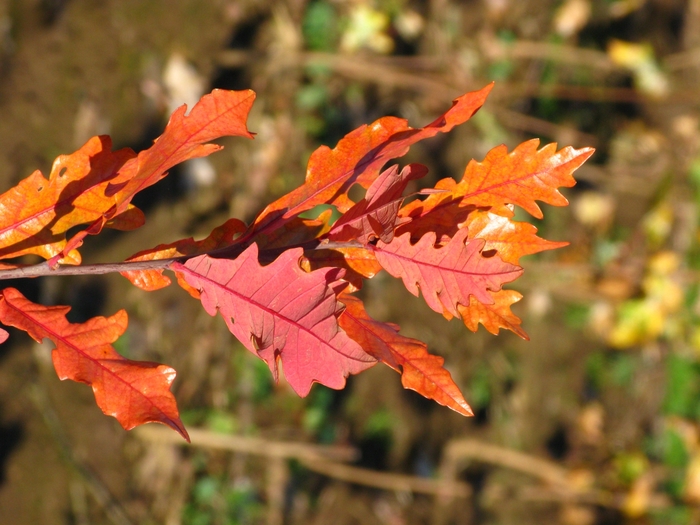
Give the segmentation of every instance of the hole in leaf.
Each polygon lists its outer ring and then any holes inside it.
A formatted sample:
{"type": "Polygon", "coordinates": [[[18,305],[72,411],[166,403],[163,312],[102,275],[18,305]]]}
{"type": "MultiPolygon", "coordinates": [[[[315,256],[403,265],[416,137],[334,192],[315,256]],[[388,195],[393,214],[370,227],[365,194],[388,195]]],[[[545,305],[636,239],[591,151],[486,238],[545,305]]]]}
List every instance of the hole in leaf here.
{"type": "Polygon", "coordinates": [[[482,256],[485,258],[490,258],[496,255],[497,251],[498,250],[492,249],[488,250],[485,250],[481,252],[482,256]]]}
{"type": "Polygon", "coordinates": [[[68,171],[66,167],[62,167],[64,168],[61,168],[57,176],[61,178],[64,177],[67,172],[68,171]]]}

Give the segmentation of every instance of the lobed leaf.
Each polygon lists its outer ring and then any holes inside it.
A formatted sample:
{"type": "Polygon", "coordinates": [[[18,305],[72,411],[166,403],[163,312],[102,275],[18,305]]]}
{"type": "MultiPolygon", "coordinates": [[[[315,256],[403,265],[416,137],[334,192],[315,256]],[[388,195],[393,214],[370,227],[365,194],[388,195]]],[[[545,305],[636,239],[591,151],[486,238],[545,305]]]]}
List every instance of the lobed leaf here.
{"type": "MultiPolygon", "coordinates": [[[[54,161],[48,181],[38,170],[17,185],[0,196],[0,260],[33,253],[48,260],[61,254],[63,264],[81,264],[80,254],[73,248],[66,248],[66,231],[76,226],[89,223],[101,217],[116,205],[116,198],[105,195],[106,187],[124,164],[136,155],[132,150],[126,148],[112,153],[110,137],[105,136],[91,138],[77,151],[69,155],[61,155],[54,161]]],[[[110,225],[118,229],[133,229],[143,224],[143,214],[134,208],[125,207],[122,214],[115,214],[110,225]]]]}
{"type": "Polygon", "coordinates": [[[493,301],[489,304],[483,304],[472,296],[468,305],[459,305],[458,309],[462,319],[469,330],[476,333],[479,322],[492,334],[497,335],[501,328],[510,330],[523,339],[529,340],[527,334],[521,327],[521,320],[511,312],[510,308],[512,304],[521,300],[522,296],[518,291],[504,289],[495,292],[489,291],[493,301]]]}
{"type": "Polygon", "coordinates": [[[372,184],[367,191],[365,198],[358,202],[337,220],[328,234],[329,240],[337,242],[356,240],[365,245],[377,237],[386,243],[391,242],[394,236],[394,230],[400,223],[398,211],[403,199],[403,192],[410,181],[423,177],[428,171],[426,167],[419,164],[413,164],[406,166],[400,173],[397,166],[393,166],[382,173],[372,184]]]}
{"type": "Polygon", "coordinates": [[[168,425],[189,441],[189,436],[179,417],[178,409],[170,387],[177,373],[171,368],[157,363],[133,361],[120,356],[111,345],[125,330],[128,322],[126,312],[122,310],[110,317],[95,317],[84,323],[69,323],[65,317],[71,307],[63,306],[45,306],[28,301],[16,288],[5,288],[0,296],[0,322],[26,331],[37,343],[48,337],[56,345],[52,353],[53,363],[59,378],[86,383],[92,387],[98,405],[105,414],[115,417],[126,431],[145,423],[156,422],[168,425]]]}
{"type": "Polygon", "coordinates": [[[338,320],[340,325],[346,333],[376,358],[402,374],[402,383],[405,388],[414,390],[426,398],[431,399],[465,416],[472,416],[473,412],[447,370],[443,367],[444,359],[428,353],[426,344],[418,340],[402,336],[398,332],[398,327],[372,319],[365,310],[362,301],[344,292],[338,299],[347,307],[338,320]]]}
{"type": "Polygon", "coordinates": [[[481,252],[485,243],[482,239],[466,240],[468,233],[467,229],[462,229],[443,247],[435,247],[435,234],[431,232],[425,235],[414,246],[410,242],[410,234],[395,237],[391,243],[386,244],[379,241],[375,250],[375,255],[382,267],[395,277],[400,277],[409,291],[418,297],[420,289],[426,302],[432,309],[448,318],[459,317],[458,305],[470,305],[470,295],[483,304],[491,304],[494,300],[489,292],[500,290],[503,284],[513,281],[523,273],[520,267],[504,262],[496,256],[484,257],[481,252]]]}
{"type": "Polygon", "coordinates": [[[256,219],[251,232],[276,228],[289,219],[320,204],[332,204],[343,214],[355,204],[346,194],[355,183],[366,189],[372,184],[387,161],[404,155],[413,144],[442,132],[449,132],[454,126],[464,123],[482,106],[494,84],[490,84],[480,90],[468,93],[455,100],[451,109],[426,127],[414,129],[408,126],[406,120],[393,117],[383,117],[372,124],[359,127],[340,140],[334,150],[322,145],[313,153],[309,160],[304,184],[266,207],[256,219]]]}
{"type": "Polygon", "coordinates": [[[336,293],[344,283],[338,282],[344,271],[340,269],[325,268],[306,273],[298,265],[303,252],[301,248],[287,250],[268,266],[261,266],[258,261],[258,246],[252,243],[236,260],[215,259],[205,255],[188,260],[185,264],[174,262],[170,268],[182,274],[188,285],[198,290],[205,310],[212,316],[220,312],[230,330],[248,350],[265,360],[277,381],[279,374],[278,360],[282,363],[285,379],[300,396],[307,395],[314,381],[336,389],[344,388],[347,375],[360,372],[374,365],[376,360],[369,355],[337,325],[342,306],[336,301],[336,293]]]}
{"type": "Polygon", "coordinates": [[[565,206],[569,202],[556,188],[574,186],[575,181],[571,174],[584,163],[594,152],[593,148],[584,148],[577,150],[569,146],[556,151],[557,144],[549,144],[538,150],[539,140],[533,139],[520,144],[509,154],[504,144],[489,151],[483,162],[469,161],[462,180],[455,189],[455,195],[463,197],[464,201],[476,206],[501,206],[505,204],[513,204],[518,205],[536,218],[544,217],[535,200],[558,206],[565,206]]]}
{"type": "Polygon", "coordinates": [[[474,210],[468,217],[465,223],[468,233],[468,239],[483,239],[485,243],[483,251],[496,250],[501,260],[518,265],[520,257],[548,250],[560,248],[568,245],[568,242],[558,242],[548,241],[537,236],[537,229],[534,225],[524,222],[513,221],[507,217],[483,210],[474,210]]]}
{"type": "Polygon", "coordinates": [[[106,195],[115,199],[115,205],[102,216],[91,223],[89,227],[73,236],[63,250],[68,253],[81,245],[86,236],[98,234],[107,223],[128,210],[131,201],[137,193],[156,183],[167,175],[167,171],[174,166],[187,160],[208,155],[222,148],[209,142],[225,136],[234,136],[253,137],[246,127],[247,117],[255,97],[253,90],[233,91],[215,89],[209,94],[201,98],[188,115],[186,105],[179,107],[172,115],[163,133],[149,149],[142,151],[135,157],[124,164],[106,189],[106,195]]]}

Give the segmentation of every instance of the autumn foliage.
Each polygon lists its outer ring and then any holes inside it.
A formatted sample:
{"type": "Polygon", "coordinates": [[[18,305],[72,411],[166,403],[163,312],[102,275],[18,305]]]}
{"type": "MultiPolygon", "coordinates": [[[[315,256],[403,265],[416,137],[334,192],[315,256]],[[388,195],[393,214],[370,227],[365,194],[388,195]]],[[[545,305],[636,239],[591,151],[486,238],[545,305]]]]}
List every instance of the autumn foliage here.
{"type": "MultiPolygon", "coordinates": [[[[573,172],[594,152],[591,148],[557,150],[553,143],[538,150],[538,140],[527,141],[509,153],[504,145],[492,149],[482,162],[470,161],[460,182],[448,177],[416,195],[406,195],[410,182],[426,176],[427,168],[418,164],[384,168],[388,161],[403,156],[414,143],[448,131],[469,119],[484,103],[492,85],[457,98],[449,110],[424,128],[410,128],[405,120],[387,116],[351,132],[332,149],[322,146],[311,155],[304,184],[267,206],[250,225],[232,217],[203,240],[186,239],[140,252],[118,264],[81,266],[80,248],[87,237],[108,228],[131,230],[144,224],[144,214],[130,202],[138,192],[160,181],[175,164],[221,149],[210,141],[225,136],[254,137],[245,124],[255,97],[253,91],[212,91],[187,114],[184,105],[173,114],[165,130],[152,147],[137,154],[128,148],[112,152],[109,136],[94,137],[75,153],[58,157],[47,180],[38,170],[0,197],[0,260],[34,254],[46,262],[27,267],[13,262],[1,266],[0,278],[118,271],[142,290],[156,290],[172,283],[165,270],[173,271],[178,281],[212,315],[221,314],[229,329],[247,349],[264,360],[277,380],[281,363],[285,378],[298,395],[307,395],[314,381],[340,390],[348,377],[381,362],[400,373],[403,385],[466,416],[472,412],[440,358],[429,353],[425,343],[401,335],[397,326],[370,318],[357,294],[363,282],[383,270],[402,280],[410,293],[421,296],[432,309],[449,319],[459,317],[472,332],[481,324],[495,335],[502,328],[527,338],[510,306],[522,298],[517,291],[502,288],[522,275],[519,257],[566,245],[538,238],[535,226],[513,220],[515,204],[537,218],[543,217],[536,200],[559,207],[568,204],[557,188],[574,186],[573,172]],[[304,214],[320,205],[333,205],[341,215],[334,223],[329,210],[311,220],[304,214]],[[348,192],[356,184],[366,190],[363,199],[353,203],[348,192]]],[[[46,306],[29,301],[17,289],[5,288],[0,295],[0,322],[27,332],[37,342],[47,337],[54,343],[53,362],[59,377],[91,384],[99,407],[129,429],[149,421],[167,424],[188,439],[170,388],[176,372],[166,365],[125,359],[111,345],[128,328],[125,311],[77,324],[66,321],[67,306],[46,306]]],[[[0,328],[2,341],[9,335],[0,328]]]]}

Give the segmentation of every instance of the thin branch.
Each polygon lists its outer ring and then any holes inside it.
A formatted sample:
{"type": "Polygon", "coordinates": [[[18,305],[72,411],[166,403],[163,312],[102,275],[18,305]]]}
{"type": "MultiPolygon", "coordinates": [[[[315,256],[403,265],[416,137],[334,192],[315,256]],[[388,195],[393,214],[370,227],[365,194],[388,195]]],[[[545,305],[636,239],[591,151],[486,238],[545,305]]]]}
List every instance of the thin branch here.
{"type": "MultiPolygon", "coordinates": [[[[87,265],[58,265],[52,268],[45,262],[30,266],[4,270],[0,270],[0,280],[41,277],[46,276],[97,275],[130,271],[149,270],[168,270],[173,262],[181,262],[204,254],[193,254],[184,256],[146,261],[127,261],[115,263],[99,263],[87,265]]],[[[309,242],[260,251],[260,260],[273,260],[283,252],[287,250],[300,247],[306,250],[339,249],[365,246],[357,241],[320,243],[316,239],[309,242]]],[[[242,245],[235,245],[206,253],[211,257],[235,259],[248,246],[242,245]]]]}
{"type": "Polygon", "coordinates": [[[140,261],[113,263],[100,263],[88,265],[73,266],[71,265],[59,265],[54,268],[50,267],[47,262],[40,263],[35,265],[0,271],[0,280],[24,278],[31,278],[43,276],[68,275],[95,275],[129,271],[160,269],[167,269],[172,262],[185,260],[186,256],[177,258],[161,259],[149,261],[140,261]]]}

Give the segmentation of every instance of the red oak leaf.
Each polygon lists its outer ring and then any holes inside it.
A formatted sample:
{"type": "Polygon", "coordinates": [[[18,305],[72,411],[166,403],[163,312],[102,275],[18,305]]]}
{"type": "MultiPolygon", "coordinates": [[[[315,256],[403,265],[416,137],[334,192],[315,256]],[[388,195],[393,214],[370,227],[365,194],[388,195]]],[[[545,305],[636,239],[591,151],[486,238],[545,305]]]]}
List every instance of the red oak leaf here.
{"type": "Polygon", "coordinates": [[[469,232],[463,228],[443,247],[435,247],[435,234],[431,232],[425,235],[413,246],[410,242],[410,234],[395,237],[391,243],[386,244],[379,241],[374,253],[382,267],[395,277],[401,277],[407,289],[417,297],[422,289],[424,300],[432,309],[448,318],[460,316],[457,308],[459,304],[468,305],[472,296],[483,304],[494,303],[489,291],[499,291],[503,284],[514,280],[521,275],[522,271],[520,267],[501,261],[497,256],[485,257],[481,254],[484,244],[484,240],[478,239],[464,242],[469,232]]]}
{"type": "Polygon", "coordinates": [[[338,219],[328,234],[329,240],[337,242],[356,240],[364,244],[368,243],[376,237],[386,243],[391,242],[394,236],[394,231],[398,224],[398,211],[403,199],[403,193],[409,181],[423,177],[428,171],[426,167],[419,164],[412,164],[407,166],[399,173],[398,166],[393,166],[385,171],[375,180],[367,191],[366,196],[338,219]]]}
{"type": "Polygon", "coordinates": [[[186,105],[181,106],[173,113],[162,135],[157,139],[152,147],[139,153],[137,157],[124,164],[106,190],[106,195],[115,198],[116,205],[87,228],[72,237],[64,249],[66,253],[80,246],[86,236],[98,234],[106,223],[127,210],[133,197],[140,191],[156,183],[167,175],[167,170],[178,164],[190,159],[206,156],[222,148],[209,142],[220,137],[233,136],[254,137],[246,128],[247,117],[256,95],[252,90],[236,91],[216,90],[201,98],[188,115],[186,105]]]}
{"type": "Polygon", "coordinates": [[[320,204],[332,204],[343,214],[355,204],[347,195],[348,190],[356,183],[367,189],[377,177],[381,169],[387,161],[404,155],[413,144],[442,132],[449,132],[454,126],[466,122],[483,104],[494,84],[490,84],[481,90],[465,94],[454,101],[452,108],[426,127],[414,129],[408,126],[406,120],[393,117],[383,117],[372,124],[359,127],[340,140],[334,150],[322,145],[310,157],[304,184],[271,204],[257,217],[253,231],[278,228],[278,222],[283,222],[320,204]]]}
{"type": "Polygon", "coordinates": [[[395,370],[401,373],[403,386],[454,410],[462,415],[470,416],[474,414],[448,371],[443,367],[444,359],[428,353],[426,343],[400,335],[396,326],[374,320],[367,314],[362,301],[344,292],[338,299],[347,307],[338,320],[340,325],[351,338],[356,341],[372,355],[395,370]]]}
{"type": "Polygon", "coordinates": [[[0,322],[24,330],[39,343],[45,338],[52,340],[56,346],[52,353],[53,363],[59,378],[82,382],[92,386],[98,406],[105,414],[115,417],[126,430],[145,423],[156,422],[170,426],[189,441],[189,437],[179,417],[177,406],[169,387],[177,374],[172,368],[158,363],[133,361],[120,356],[111,345],[125,330],[128,322],[126,312],[122,310],[110,317],[95,317],[84,323],[69,323],[65,317],[70,308],[66,306],[45,306],[28,301],[16,288],[5,288],[0,297],[0,322]]]}
{"type": "Polygon", "coordinates": [[[319,382],[331,388],[340,389],[344,387],[347,376],[371,367],[377,362],[339,328],[337,318],[341,311],[341,306],[336,299],[336,290],[342,284],[337,281],[342,275],[343,269],[325,268],[306,273],[298,265],[303,252],[301,248],[288,250],[268,266],[259,266],[257,245],[253,244],[234,260],[212,258],[205,255],[188,260],[185,264],[173,263],[170,268],[181,273],[188,284],[199,291],[204,308],[211,315],[220,312],[230,330],[246,348],[266,361],[274,377],[278,378],[278,359],[282,363],[285,377],[294,390],[301,396],[307,395],[313,382],[319,382]]]}

